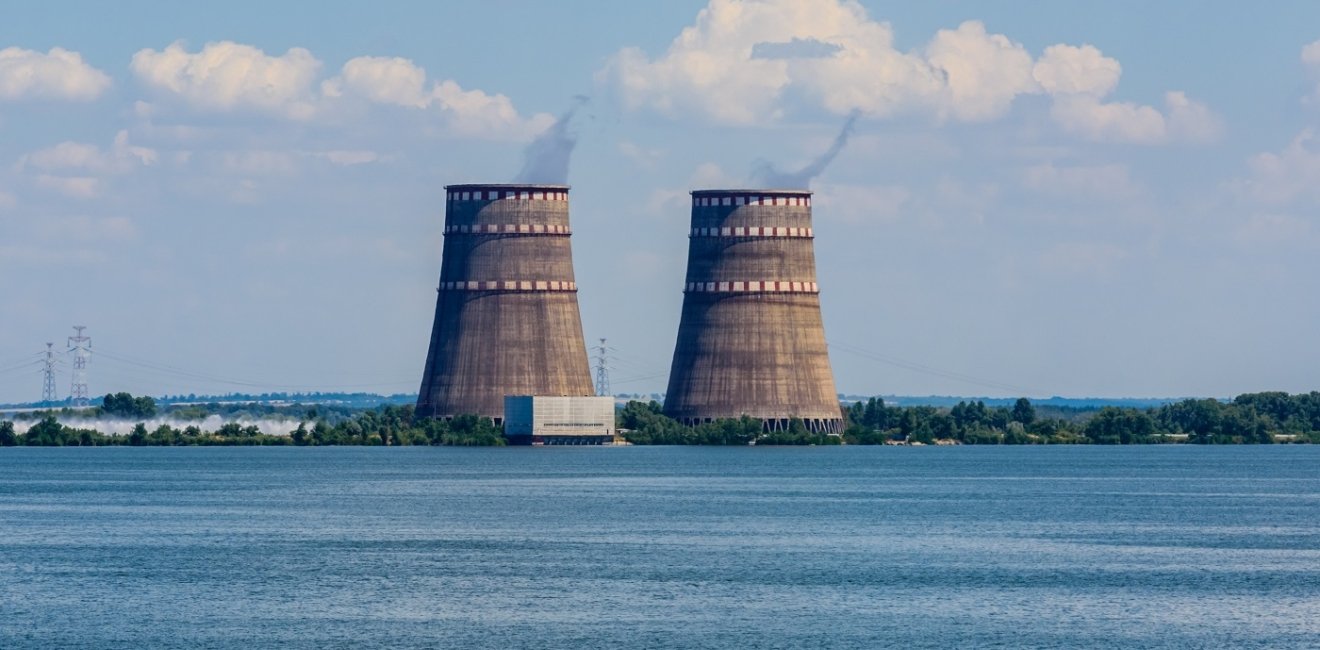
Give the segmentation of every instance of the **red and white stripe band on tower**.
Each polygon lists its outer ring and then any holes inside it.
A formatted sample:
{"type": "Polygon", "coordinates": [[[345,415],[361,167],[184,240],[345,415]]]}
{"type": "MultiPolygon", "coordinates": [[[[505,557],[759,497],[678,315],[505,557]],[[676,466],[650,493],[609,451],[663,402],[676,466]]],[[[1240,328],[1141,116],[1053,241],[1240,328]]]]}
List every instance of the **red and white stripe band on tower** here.
{"type": "Polygon", "coordinates": [[[571,235],[571,231],[567,225],[547,224],[462,224],[446,226],[443,230],[444,234],[532,234],[571,235]]]}
{"type": "Polygon", "coordinates": [[[710,207],[755,205],[762,206],[790,206],[811,207],[811,199],[810,195],[775,195],[742,194],[738,195],[710,196],[693,196],[693,207],[710,207]]]}
{"type": "Polygon", "coordinates": [[[486,201],[501,200],[568,201],[568,191],[552,190],[498,189],[489,189],[487,190],[451,190],[447,192],[447,201],[486,201]]]}
{"type": "Polygon", "coordinates": [[[517,281],[507,280],[485,280],[481,281],[471,281],[441,282],[438,291],[577,291],[576,283],[571,281],[521,280],[517,281]]]}
{"type": "Polygon", "coordinates": [[[819,293],[817,282],[773,281],[720,281],[718,282],[688,282],[685,286],[685,292],[710,293],[741,293],[745,292],[768,293],[819,293]]]}
{"type": "Polygon", "coordinates": [[[690,237],[793,237],[814,238],[813,229],[808,227],[743,227],[696,227],[691,229],[690,237]]]}

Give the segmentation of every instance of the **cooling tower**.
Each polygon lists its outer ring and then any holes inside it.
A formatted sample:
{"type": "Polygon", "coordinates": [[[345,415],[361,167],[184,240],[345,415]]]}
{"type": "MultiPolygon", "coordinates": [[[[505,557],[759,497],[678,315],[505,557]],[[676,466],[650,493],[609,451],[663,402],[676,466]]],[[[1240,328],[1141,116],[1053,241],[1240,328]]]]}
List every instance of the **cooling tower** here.
{"type": "Polygon", "coordinates": [[[759,190],[703,190],[692,192],[692,222],[684,302],[664,408],[666,414],[688,424],[747,415],[763,420],[768,430],[787,429],[790,418],[799,418],[814,432],[839,433],[844,428],[827,352],[816,281],[809,191],[759,190]]]}
{"type": "Polygon", "coordinates": [[[588,396],[594,392],[582,330],[570,246],[568,187],[561,185],[448,185],[442,263],[433,329],[417,405],[418,414],[437,418],[473,413],[502,421],[505,395],[588,396]]]}

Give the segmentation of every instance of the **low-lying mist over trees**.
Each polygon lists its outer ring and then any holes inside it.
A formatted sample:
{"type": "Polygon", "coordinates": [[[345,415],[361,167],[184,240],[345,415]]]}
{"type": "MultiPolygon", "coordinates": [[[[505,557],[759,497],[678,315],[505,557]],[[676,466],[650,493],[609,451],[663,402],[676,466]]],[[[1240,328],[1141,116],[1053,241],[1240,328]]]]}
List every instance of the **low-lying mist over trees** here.
{"type": "MultiPolygon", "coordinates": [[[[1189,399],[1153,408],[1102,407],[1097,409],[1036,406],[1023,397],[1011,406],[987,406],[983,401],[964,401],[949,407],[886,405],[882,398],[872,398],[843,406],[847,427],[842,435],[813,434],[799,421],[792,421],[787,431],[765,432],[760,420],[744,416],[689,427],[662,414],[659,402],[630,401],[617,411],[617,423],[628,443],[643,445],[1095,444],[1229,444],[1320,443],[1320,392],[1292,395],[1280,392],[1243,394],[1228,402],[1211,399],[1189,399]]],[[[38,411],[16,414],[13,420],[0,421],[0,446],[355,445],[411,446],[422,445],[499,446],[505,442],[498,427],[488,418],[466,415],[448,419],[418,418],[412,405],[385,404],[371,408],[310,404],[197,404],[160,406],[152,398],[120,393],[106,396],[101,406],[78,410],[38,411]]]]}

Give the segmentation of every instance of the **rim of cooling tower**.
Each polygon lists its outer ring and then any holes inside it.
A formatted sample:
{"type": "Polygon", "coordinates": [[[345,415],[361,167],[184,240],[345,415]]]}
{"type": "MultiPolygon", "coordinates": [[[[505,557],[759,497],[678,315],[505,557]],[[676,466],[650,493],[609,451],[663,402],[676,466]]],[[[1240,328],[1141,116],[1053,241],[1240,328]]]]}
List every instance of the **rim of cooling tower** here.
{"type": "Polygon", "coordinates": [[[693,196],[722,195],[731,194],[754,194],[777,195],[793,195],[797,196],[806,195],[811,195],[814,193],[809,189],[787,189],[741,188],[730,188],[728,189],[711,189],[691,190],[689,193],[693,196]]]}
{"type": "Polygon", "coordinates": [[[444,186],[446,190],[467,190],[483,188],[502,189],[543,189],[570,190],[571,186],[566,184],[540,183],[471,183],[467,184],[456,184],[444,186]]]}

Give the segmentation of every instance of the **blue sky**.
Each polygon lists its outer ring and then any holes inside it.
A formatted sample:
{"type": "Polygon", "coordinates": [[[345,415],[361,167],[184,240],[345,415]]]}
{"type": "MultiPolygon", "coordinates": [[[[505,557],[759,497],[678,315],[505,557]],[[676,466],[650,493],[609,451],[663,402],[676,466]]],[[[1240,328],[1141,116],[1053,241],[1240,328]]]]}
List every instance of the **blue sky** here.
{"type": "Polygon", "coordinates": [[[746,184],[759,162],[796,167],[827,148],[850,112],[861,114],[849,146],[813,183],[821,298],[838,386],[845,393],[1005,395],[1214,395],[1316,388],[1320,210],[1320,6],[1310,3],[1090,3],[765,1],[711,2],[265,3],[25,3],[8,9],[0,37],[0,401],[36,399],[42,384],[28,356],[85,324],[93,338],[91,392],[159,393],[334,389],[412,392],[420,382],[439,266],[444,184],[509,181],[521,168],[523,148],[581,95],[591,97],[570,123],[579,140],[570,168],[575,254],[586,337],[610,340],[616,391],[663,391],[679,318],[690,189],[746,184]]]}

